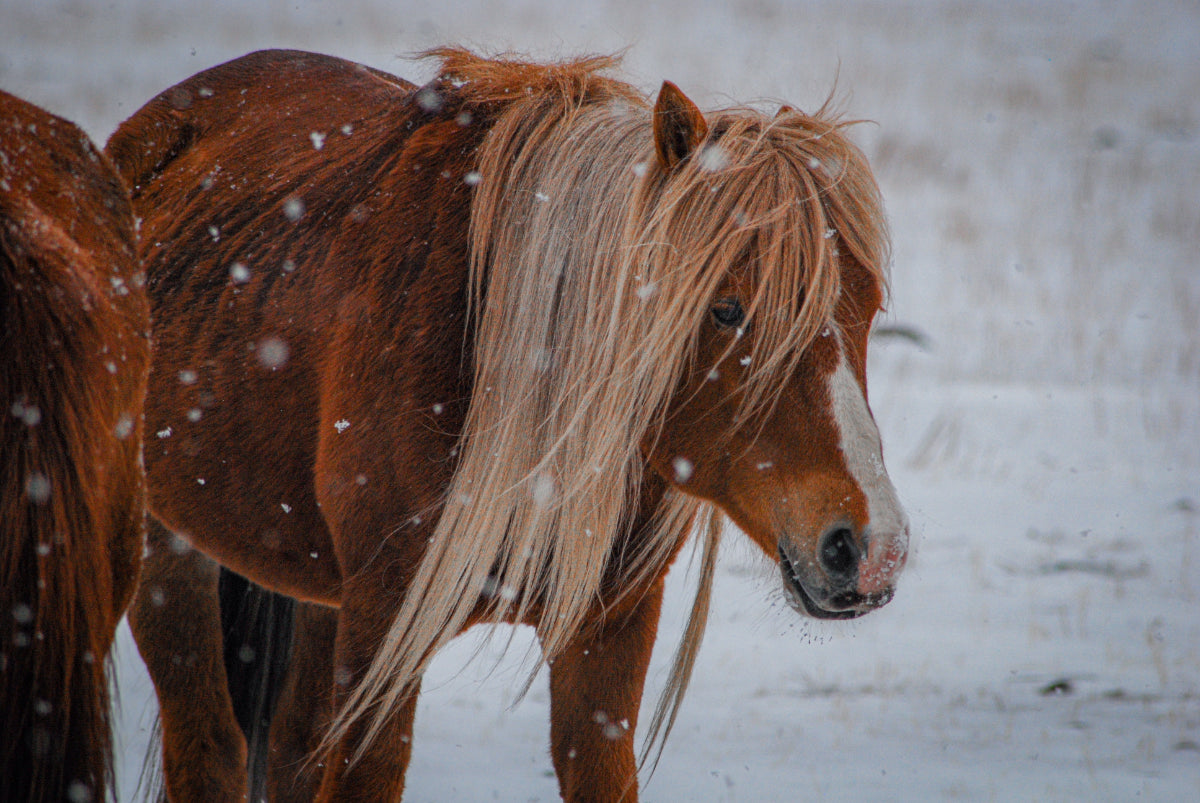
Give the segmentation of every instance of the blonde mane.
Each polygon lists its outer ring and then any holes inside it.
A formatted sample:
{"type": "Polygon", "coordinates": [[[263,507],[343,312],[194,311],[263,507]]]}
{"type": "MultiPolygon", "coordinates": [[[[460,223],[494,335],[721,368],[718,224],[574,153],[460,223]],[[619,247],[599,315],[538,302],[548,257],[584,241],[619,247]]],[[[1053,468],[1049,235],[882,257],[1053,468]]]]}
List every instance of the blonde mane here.
{"type": "Polygon", "coordinates": [[[597,74],[617,62],[601,57],[548,66],[479,58],[462,50],[434,51],[443,63],[442,82],[497,117],[479,153],[470,229],[474,390],[461,439],[459,463],[434,533],[402,606],[366,675],[350,695],[327,741],[336,741],[357,718],[374,715],[365,742],[373,738],[436,651],[464,627],[481,599],[487,602],[488,621],[519,620],[534,612],[544,659],[559,655],[601,603],[601,587],[619,570],[619,587],[634,589],[654,574],[698,522],[709,521],[696,603],[668,685],[648,731],[665,739],[684,691],[704,626],[721,521],[707,505],[678,493],[668,493],[647,531],[628,538],[642,483],[643,447],[662,424],[668,401],[693,361],[695,338],[723,278],[741,270],[757,290],[747,310],[756,332],[741,424],[774,402],[808,344],[832,319],[840,295],[839,246],[883,282],[886,239],[877,190],[863,158],[834,119],[788,111],[772,119],[750,109],[733,109],[708,116],[710,136],[699,152],[668,173],[655,159],[650,106],[632,87],[597,74]],[[621,554],[626,543],[636,543],[636,554],[621,554]]]}

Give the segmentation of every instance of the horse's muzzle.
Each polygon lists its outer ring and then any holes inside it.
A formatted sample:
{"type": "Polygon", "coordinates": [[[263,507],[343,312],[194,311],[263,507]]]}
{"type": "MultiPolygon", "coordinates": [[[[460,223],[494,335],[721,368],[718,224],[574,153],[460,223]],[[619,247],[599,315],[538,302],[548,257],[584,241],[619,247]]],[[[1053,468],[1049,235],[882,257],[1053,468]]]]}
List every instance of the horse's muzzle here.
{"type": "MultiPolygon", "coordinates": [[[[777,547],[784,588],[789,604],[796,610],[820,619],[849,619],[861,616],[887,604],[893,598],[895,589],[893,583],[880,583],[873,577],[869,591],[862,590],[860,569],[865,563],[859,544],[863,539],[857,538],[848,527],[834,527],[820,540],[817,553],[813,558],[797,558],[794,550],[782,543],[777,547]]],[[[868,568],[867,574],[875,574],[868,568]]]]}

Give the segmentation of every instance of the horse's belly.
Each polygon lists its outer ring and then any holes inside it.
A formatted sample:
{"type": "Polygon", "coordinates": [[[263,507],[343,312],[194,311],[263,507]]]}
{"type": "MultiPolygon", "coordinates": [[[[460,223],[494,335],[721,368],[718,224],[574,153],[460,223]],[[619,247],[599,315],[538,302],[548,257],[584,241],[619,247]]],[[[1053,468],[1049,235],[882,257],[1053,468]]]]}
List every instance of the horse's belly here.
{"type": "Polygon", "coordinates": [[[266,588],[295,597],[336,605],[341,577],[328,530],[315,499],[313,476],[317,406],[304,366],[296,364],[283,371],[250,370],[236,357],[191,361],[188,347],[176,348],[165,338],[157,344],[146,409],[146,459],[151,511],[165,526],[220,562],[266,588]]]}

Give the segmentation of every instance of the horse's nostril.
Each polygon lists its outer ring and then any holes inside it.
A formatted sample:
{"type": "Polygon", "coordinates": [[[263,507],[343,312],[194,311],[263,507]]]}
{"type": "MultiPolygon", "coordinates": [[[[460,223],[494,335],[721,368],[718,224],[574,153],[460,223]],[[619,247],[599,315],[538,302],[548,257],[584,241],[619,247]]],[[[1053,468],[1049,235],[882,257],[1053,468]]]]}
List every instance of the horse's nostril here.
{"type": "Polygon", "coordinates": [[[848,527],[838,527],[826,534],[821,543],[819,553],[819,559],[823,568],[834,578],[847,578],[856,574],[861,552],[852,532],[848,527]]]}

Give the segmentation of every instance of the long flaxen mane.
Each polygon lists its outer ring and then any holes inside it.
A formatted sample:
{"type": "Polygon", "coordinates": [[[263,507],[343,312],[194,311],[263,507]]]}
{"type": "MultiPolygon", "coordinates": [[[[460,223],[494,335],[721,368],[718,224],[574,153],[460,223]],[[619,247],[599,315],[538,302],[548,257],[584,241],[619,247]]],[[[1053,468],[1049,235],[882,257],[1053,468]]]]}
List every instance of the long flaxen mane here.
{"type": "Polygon", "coordinates": [[[629,538],[645,465],[642,450],[663,422],[668,402],[692,364],[697,334],[723,278],[735,271],[756,289],[747,311],[756,331],[739,424],[747,426],[773,404],[810,341],[831,321],[840,296],[839,259],[851,256],[883,282],[887,239],[876,186],[862,154],[844,137],[844,124],[822,112],[811,117],[787,108],[773,119],[748,108],[708,114],[709,138],[694,155],[668,171],[655,159],[651,106],[633,87],[600,74],[617,60],[593,58],[549,66],[480,58],[460,49],[441,49],[442,74],[426,91],[459,92],[466,104],[498,111],[479,153],[471,215],[471,324],[474,328],[474,390],[461,439],[458,465],[432,538],[404,602],[370,668],[341,711],[329,743],[361,716],[374,716],[366,738],[371,740],[436,651],[466,625],[480,598],[487,601],[490,621],[521,620],[534,611],[544,659],[553,660],[585,623],[617,569],[620,588],[634,588],[654,574],[695,524],[707,520],[700,581],[693,613],[650,730],[666,739],[703,632],[721,521],[707,505],[677,492],[668,492],[648,531],[629,538]]]}

